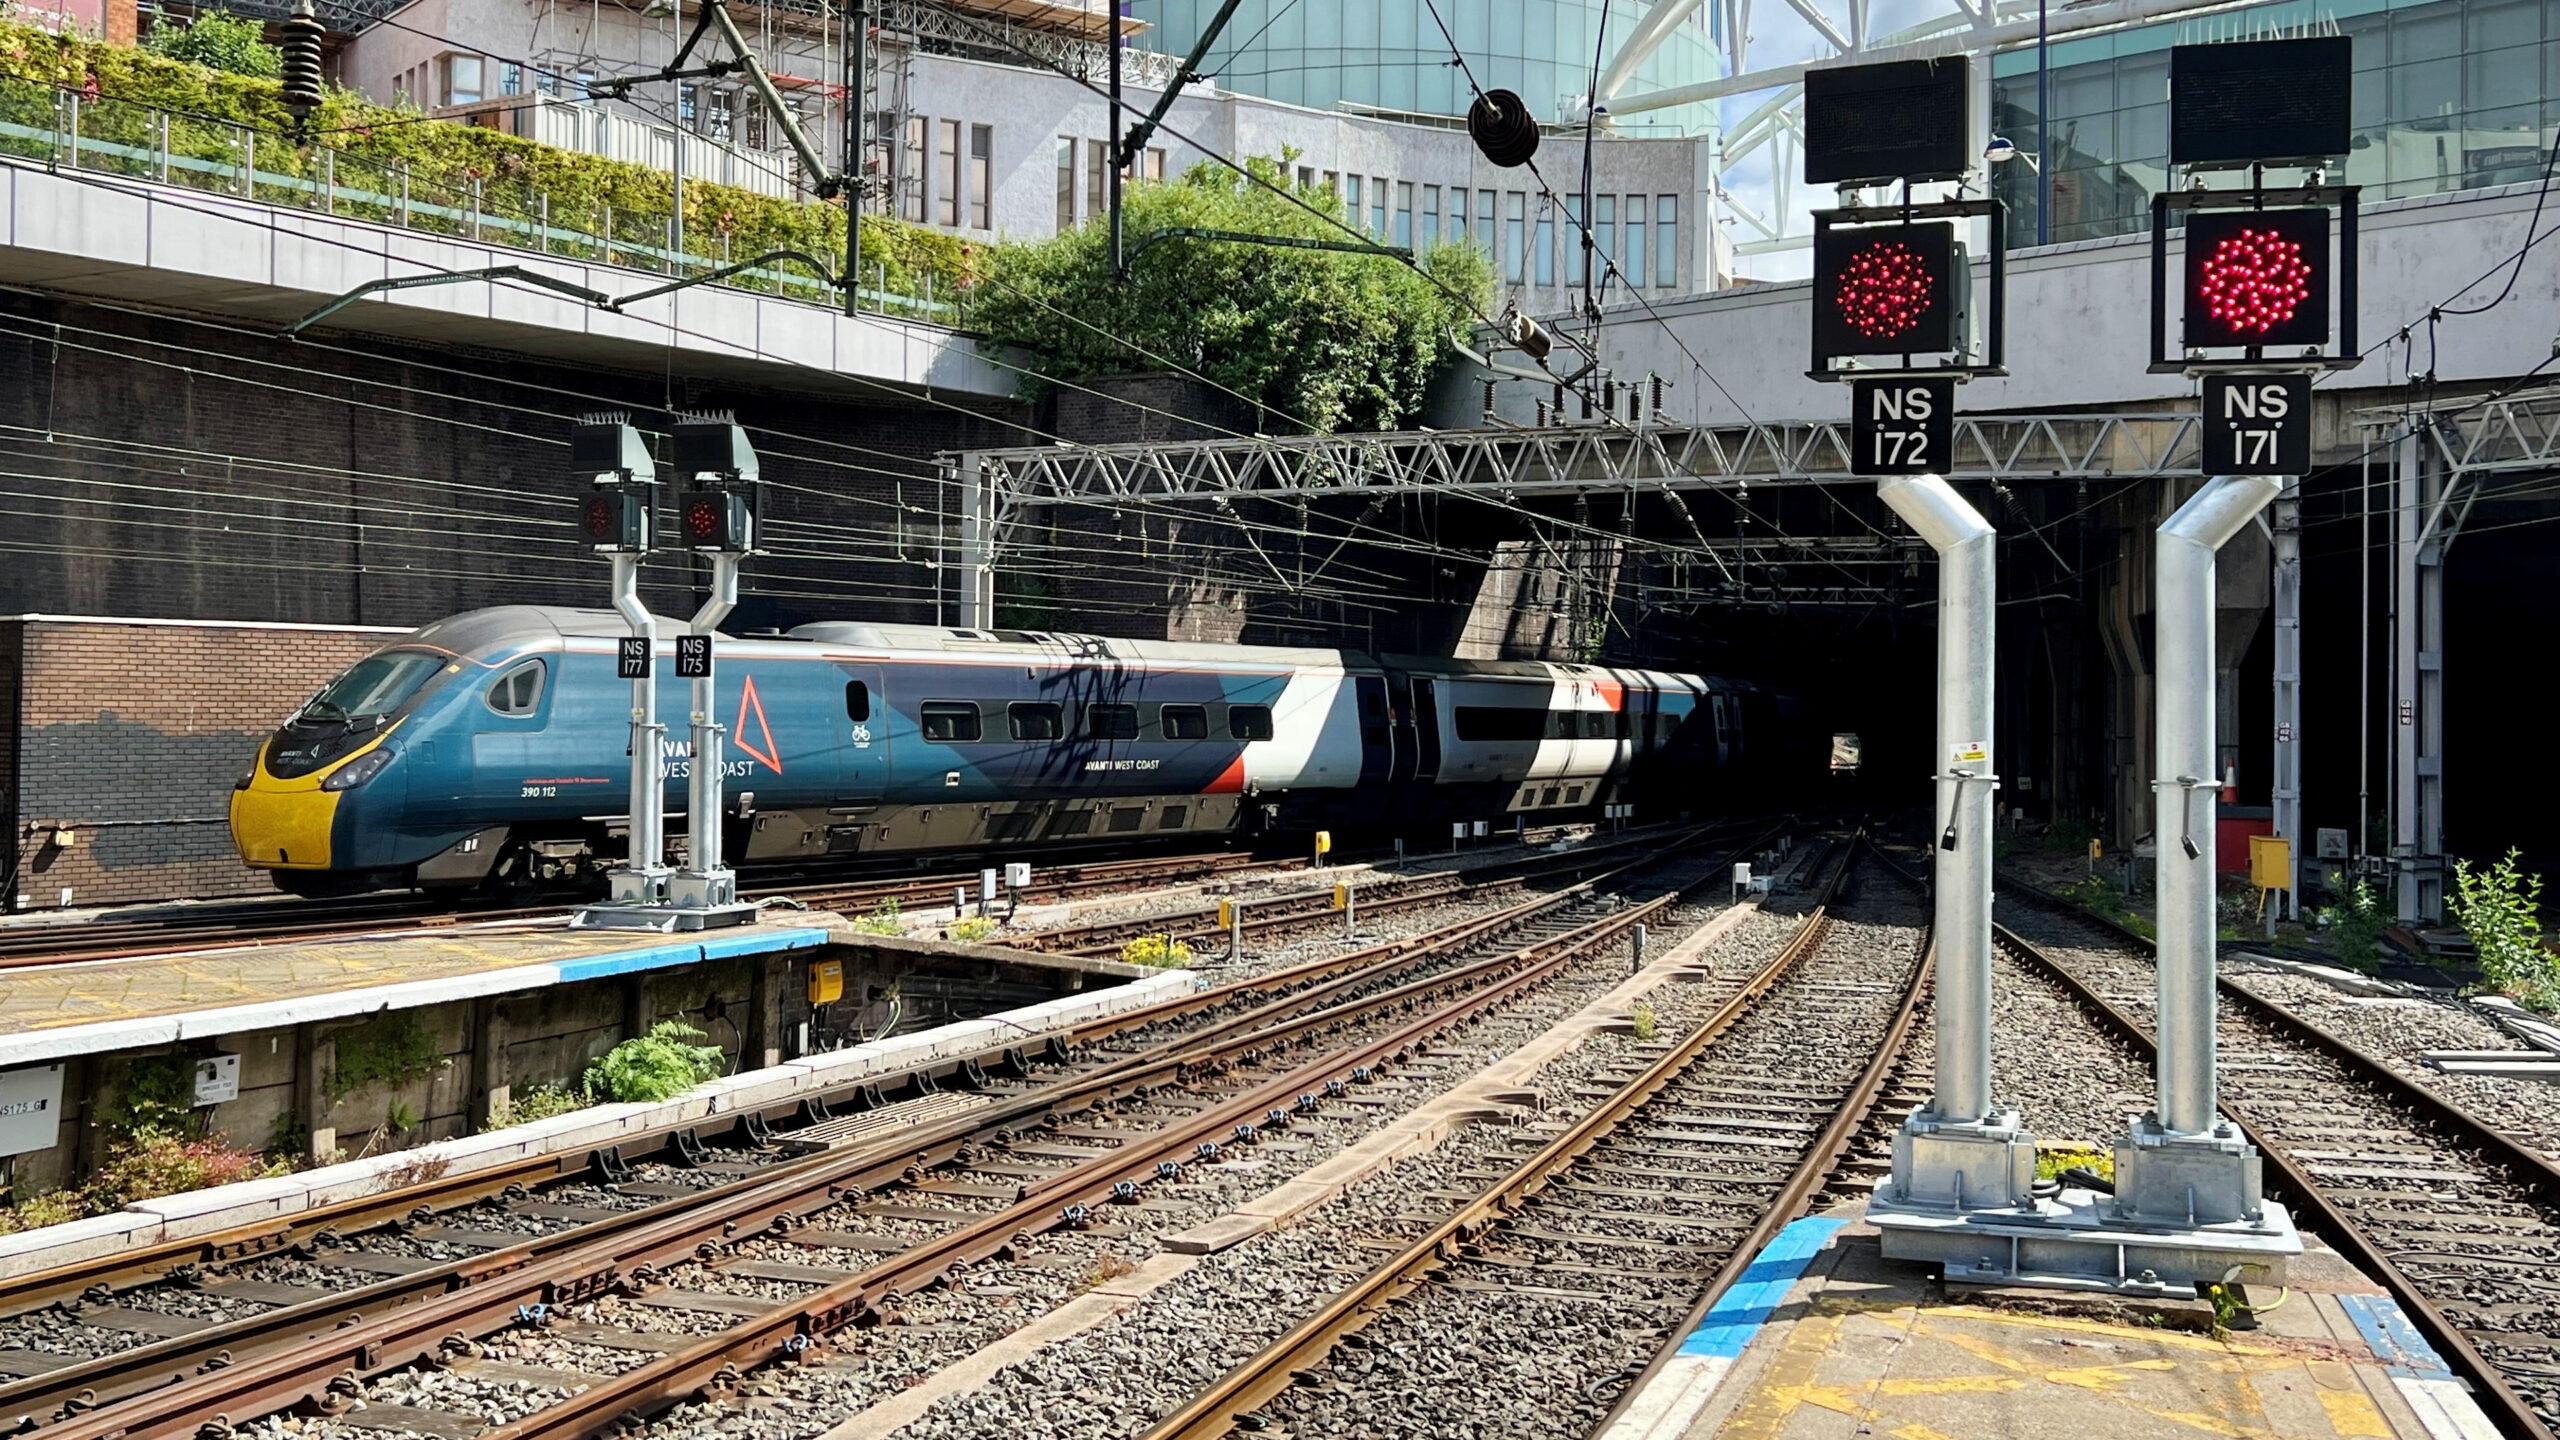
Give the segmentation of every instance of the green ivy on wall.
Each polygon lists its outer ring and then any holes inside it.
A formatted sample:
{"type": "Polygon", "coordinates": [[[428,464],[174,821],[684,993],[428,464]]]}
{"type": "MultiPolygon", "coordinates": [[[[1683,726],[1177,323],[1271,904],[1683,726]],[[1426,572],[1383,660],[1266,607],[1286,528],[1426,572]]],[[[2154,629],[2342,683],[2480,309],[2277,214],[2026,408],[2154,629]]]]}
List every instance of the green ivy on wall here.
{"type": "MultiPolygon", "coordinates": [[[[277,81],[0,20],[0,120],[43,132],[61,126],[61,95],[79,95],[82,140],[156,153],[162,142],[155,111],[170,112],[167,151],[178,166],[238,166],[252,145],[259,175],[334,186],[336,212],[371,219],[393,219],[400,200],[533,224],[544,218],[561,232],[553,252],[596,257],[598,236],[620,246],[661,245],[672,206],[671,176],[654,168],[566,150],[478,125],[432,122],[416,109],[386,107],[334,87],[309,122],[311,143],[296,145],[277,81]]],[[[775,197],[698,179],[684,185],[686,252],[701,268],[793,248],[840,264],[845,213],[839,205],[775,197]]],[[[868,214],[862,218],[865,280],[905,294],[921,294],[929,277],[938,296],[964,290],[972,248],[960,238],[868,214]]],[[[0,146],[26,154],[30,142],[14,135],[0,146]]]]}

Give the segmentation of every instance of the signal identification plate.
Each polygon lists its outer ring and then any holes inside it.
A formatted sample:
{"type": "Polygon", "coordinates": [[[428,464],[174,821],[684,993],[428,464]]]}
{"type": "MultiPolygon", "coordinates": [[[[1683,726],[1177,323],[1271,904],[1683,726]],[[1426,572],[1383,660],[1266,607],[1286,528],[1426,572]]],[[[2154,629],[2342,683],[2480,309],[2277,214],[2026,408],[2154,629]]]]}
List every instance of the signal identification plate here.
{"type": "Polygon", "coordinates": [[[1942,473],[1949,467],[1952,442],[1955,380],[1877,378],[1852,381],[1851,473],[1859,475],[1887,476],[1942,473]]]}

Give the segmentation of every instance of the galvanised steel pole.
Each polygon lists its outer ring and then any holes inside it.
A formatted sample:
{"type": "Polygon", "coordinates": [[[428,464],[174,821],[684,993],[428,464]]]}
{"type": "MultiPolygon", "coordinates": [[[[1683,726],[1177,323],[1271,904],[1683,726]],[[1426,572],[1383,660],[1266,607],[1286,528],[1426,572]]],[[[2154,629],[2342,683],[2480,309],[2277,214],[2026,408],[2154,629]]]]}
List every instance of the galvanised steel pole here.
{"type": "Polygon", "coordinates": [[[2216,818],[2220,783],[2215,766],[2215,660],[2216,552],[2282,491],[2279,477],[2214,477],[2158,528],[2155,541],[2155,679],[2157,702],[2155,753],[2159,1122],[2171,1135],[2201,1135],[2216,1126],[2216,818]]]}
{"type": "Polygon", "coordinates": [[[1993,772],[1996,532],[1990,524],[1940,476],[1885,478],[1878,496],[1931,545],[1941,559],[1933,835],[1939,843],[1932,870],[1937,961],[1935,1012],[1936,1068],[1931,1114],[1941,1123],[1968,1125],[1990,1116],[1991,914],[1993,871],[1993,772]]]}

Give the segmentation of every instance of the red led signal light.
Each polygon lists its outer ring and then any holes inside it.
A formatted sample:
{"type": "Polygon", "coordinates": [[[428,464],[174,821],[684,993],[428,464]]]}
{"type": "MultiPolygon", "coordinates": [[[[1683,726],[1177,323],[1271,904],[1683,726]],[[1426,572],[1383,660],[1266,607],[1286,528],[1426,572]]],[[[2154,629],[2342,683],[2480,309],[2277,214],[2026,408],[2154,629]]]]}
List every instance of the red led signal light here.
{"type": "Polygon", "coordinates": [[[1895,341],[1917,329],[1926,313],[1937,303],[1937,284],[1922,259],[1907,245],[1899,241],[1874,241],[1852,254],[1838,282],[1833,299],[1844,322],[1866,340],[1895,341]]]}
{"type": "Polygon", "coordinates": [[[2197,211],[2188,218],[2186,240],[2185,344],[2189,347],[2323,346],[2331,338],[2329,310],[2329,213],[2325,209],[2197,211]]]}
{"type": "Polygon", "coordinates": [[[1814,335],[1817,366],[1825,366],[1832,357],[1899,354],[1934,355],[1955,349],[1957,313],[1962,308],[1952,278],[1960,261],[1951,224],[1937,223],[1829,229],[1818,235],[1815,256],[1814,335]]]}
{"type": "Polygon", "coordinates": [[[717,544],[724,526],[725,497],[713,495],[698,495],[687,502],[684,514],[684,529],[688,543],[696,545],[717,544]]]}

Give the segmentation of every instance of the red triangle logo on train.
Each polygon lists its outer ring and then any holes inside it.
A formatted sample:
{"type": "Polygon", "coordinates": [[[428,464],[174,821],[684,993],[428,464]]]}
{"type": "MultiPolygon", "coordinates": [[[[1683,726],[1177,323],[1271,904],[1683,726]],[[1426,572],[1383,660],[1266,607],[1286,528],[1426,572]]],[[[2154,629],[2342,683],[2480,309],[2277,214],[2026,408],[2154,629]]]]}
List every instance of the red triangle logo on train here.
{"type": "Polygon", "coordinates": [[[738,717],[731,728],[731,738],[738,748],[757,759],[777,774],[784,772],[752,675],[744,678],[738,717]],[[763,742],[761,750],[748,741],[748,719],[751,714],[763,742]]]}

